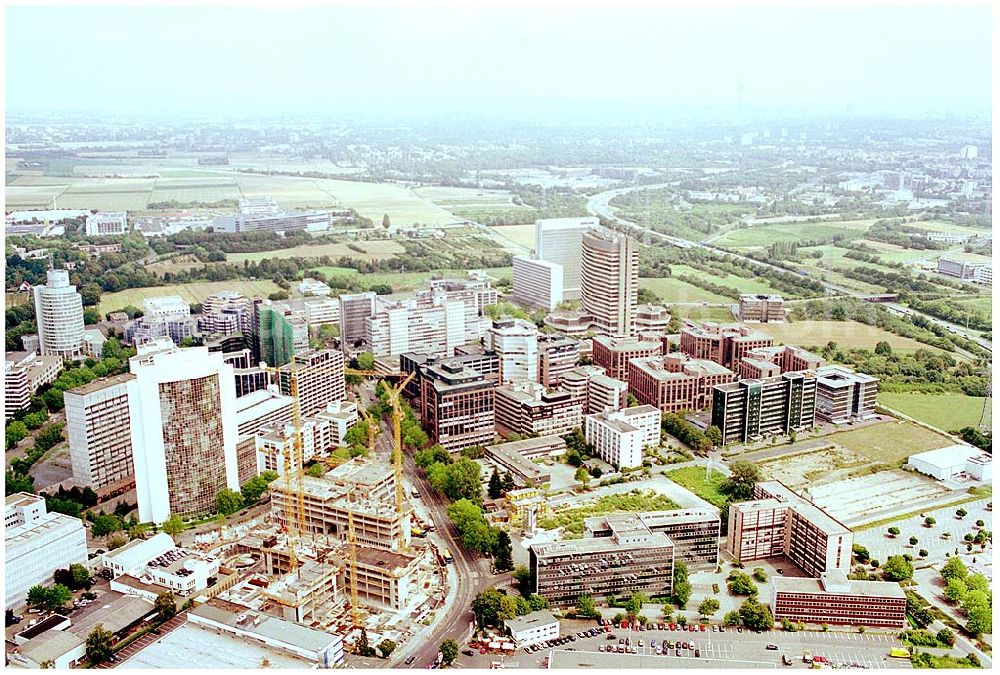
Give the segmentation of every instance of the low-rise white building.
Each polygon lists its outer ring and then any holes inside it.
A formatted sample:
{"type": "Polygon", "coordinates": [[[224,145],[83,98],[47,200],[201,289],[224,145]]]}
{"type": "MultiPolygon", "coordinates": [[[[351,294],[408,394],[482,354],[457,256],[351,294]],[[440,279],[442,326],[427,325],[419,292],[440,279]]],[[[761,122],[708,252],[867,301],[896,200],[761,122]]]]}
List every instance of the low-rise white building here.
{"type": "Polygon", "coordinates": [[[549,610],[539,610],[516,618],[505,620],[505,628],[518,647],[523,647],[542,642],[559,637],[560,623],[549,610]]]}
{"type": "Polygon", "coordinates": [[[298,291],[304,295],[327,296],[331,295],[331,288],[324,282],[311,278],[305,278],[298,286],[298,291]]]}
{"type": "Polygon", "coordinates": [[[28,589],[35,585],[48,582],[56,569],[65,568],[74,563],[85,563],[87,559],[86,532],[81,520],[63,514],[47,512],[43,498],[29,493],[16,493],[5,497],[5,599],[7,608],[19,607],[25,603],[28,589]]]}
{"type": "Polygon", "coordinates": [[[50,667],[58,669],[67,669],[73,667],[85,657],[86,649],[86,639],[73,633],[62,630],[48,630],[20,645],[8,655],[12,665],[35,669],[50,667]],[[45,665],[49,661],[51,666],[45,665]]]}
{"type": "Polygon", "coordinates": [[[86,218],[85,229],[86,236],[95,236],[122,235],[128,233],[127,213],[125,210],[120,212],[105,212],[89,213],[86,218]]]}
{"type": "Polygon", "coordinates": [[[139,585],[128,582],[136,578],[141,584],[172,591],[184,598],[208,586],[210,578],[219,574],[220,561],[211,556],[177,547],[170,535],[161,532],[146,540],[137,539],[118,549],[102,554],[102,563],[113,573],[112,589],[129,594],[150,595],[143,592],[139,585]],[[122,577],[126,577],[121,583],[115,584],[122,577]]]}
{"type": "Polygon", "coordinates": [[[189,318],[191,313],[189,304],[178,295],[165,296],[146,298],[143,304],[143,318],[152,319],[160,318],[166,320],[175,319],[173,320],[189,318]]]}
{"type": "Polygon", "coordinates": [[[991,469],[992,459],[990,455],[972,446],[959,444],[911,455],[908,460],[908,465],[920,472],[940,480],[967,478],[986,483],[992,483],[991,469]]]}

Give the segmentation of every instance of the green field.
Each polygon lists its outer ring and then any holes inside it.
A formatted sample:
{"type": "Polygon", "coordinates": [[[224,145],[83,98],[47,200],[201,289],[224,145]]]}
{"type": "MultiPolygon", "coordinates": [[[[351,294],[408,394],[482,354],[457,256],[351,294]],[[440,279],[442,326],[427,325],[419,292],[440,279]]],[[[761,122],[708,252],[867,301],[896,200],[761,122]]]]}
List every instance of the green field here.
{"type": "Polygon", "coordinates": [[[825,441],[835,443],[876,463],[894,463],[899,462],[916,453],[948,446],[955,443],[952,439],[942,434],[937,433],[909,421],[896,421],[890,423],[876,424],[849,431],[837,433],[824,437],[825,441]]]}
{"type": "Polygon", "coordinates": [[[985,292],[976,297],[965,299],[955,299],[954,302],[965,307],[983,312],[984,314],[989,315],[992,313],[992,294],[990,290],[986,288],[985,292]]]}
{"type": "MultiPolygon", "coordinates": [[[[407,272],[367,273],[363,275],[353,268],[325,266],[313,268],[317,271],[327,276],[345,276],[353,280],[357,278],[365,286],[384,284],[390,285],[395,293],[420,287],[429,279],[446,277],[463,279],[467,278],[468,270],[450,269],[422,272],[407,272]]],[[[484,271],[495,278],[510,277],[510,268],[489,268],[484,271]]]]}
{"type": "Polygon", "coordinates": [[[878,327],[851,321],[830,321],[808,320],[762,326],[761,330],[773,336],[777,342],[785,344],[824,346],[830,341],[836,342],[838,346],[848,348],[861,348],[873,350],[877,342],[886,341],[894,348],[905,352],[920,349],[935,350],[935,348],[912,339],[898,336],[878,327]]]}
{"type": "Polygon", "coordinates": [[[692,466],[672,470],[663,474],[669,479],[712,504],[719,507],[723,506],[728,498],[719,489],[725,480],[725,476],[721,473],[714,470],[706,480],[706,471],[704,467],[692,466]]]}
{"type": "Polygon", "coordinates": [[[877,399],[878,403],[945,431],[957,430],[967,426],[977,427],[983,411],[984,399],[980,397],[973,397],[960,394],[927,394],[916,392],[895,393],[891,392],[880,392],[877,399]]]}
{"type": "Polygon", "coordinates": [[[199,303],[210,294],[228,290],[237,291],[248,297],[258,296],[265,297],[279,290],[278,286],[269,280],[234,280],[214,282],[200,282],[185,284],[131,289],[103,295],[99,307],[100,314],[105,315],[109,312],[118,310],[130,305],[141,309],[146,298],[174,295],[179,295],[189,303],[199,303]]]}
{"type": "Polygon", "coordinates": [[[670,307],[670,314],[677,317],[694,321],[712,321],[725,323],[737,321],[728,306],[721,307],[717,306],[694,306],[674,305],[670,307]]]}
{"type": "Polygon", "coordinates": [[[720,303],[735,303],[734,299],[716,294],[672,277],[665,277],[661,278],[640,278],[640,287],[649,289],[658,294],[663,303],[690,303],[697,302],[720,303]]]}
{"type": "Polygon", "coordinates": [[[712,274],[684,265],[671,265],[671,271],[673,275],[687,275],[706,280],[712,283],[734,288],[743,293],[762,294],[777,294],[790,297],[787,292],[783,293],[768,284],[766,279],[738,276],[731,274],[719,276],[712,274]]]}
{"type": "Polygon", "coordinates": [[[813,240],[842,234],[850,238],[859,238],[875,220],[867,219],[854,221],[828,221],[816,223],[778,223],[735,229],[714,241],[717,246],[733,248],[764,248],[775,242],[789,242],[813,240]]]}
{"type": "Polygon", "coordinates": [[[352,243],[365,250],[364,254],[349,248],[346,243],[341,242],[299,246],[280,250],[246,253],[231,253],[227,255],[227,262],[234,263],[241,263],[245,260],[256,261],[267,259],[301,257],[305,258],[325,256],[336,258],[347,256],[354,258],[363,258],[367,260],[390,258],[398,254],[405,253],[405,249],[397,243],[389,240],[374,240],[352,243]]]}

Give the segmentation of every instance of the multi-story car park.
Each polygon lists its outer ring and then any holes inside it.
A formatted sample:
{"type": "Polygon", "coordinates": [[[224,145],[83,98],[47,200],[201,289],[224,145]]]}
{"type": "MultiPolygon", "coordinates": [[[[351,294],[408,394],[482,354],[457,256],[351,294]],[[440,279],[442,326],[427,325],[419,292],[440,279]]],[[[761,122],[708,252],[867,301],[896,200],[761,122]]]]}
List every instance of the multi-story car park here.
{"type": "Polygon", "coordinates": [[[582,594],[594,597],[626,595],[638,590],[649,596],[669,595],[673,589],[674,545],[663,532],[653,533],[635,516],[617,519],[612,523],[612,536],[565,541],[533,545],[529,549],[530,567],[534,581],[534,592],[547,599],[552,606],[563,607],[574,605],[582,594]]]}
{"type": "Polygon", "coordinates": [[[892,582],[848,580],[842,571],[824,574],[820,579],[795,578],[776,575],[771,578],[772,591],[771,607],[774,618],[779,621],[783,619],[818,624],[840,624],[901,629],[907,627],[906,612],[906,595],[898,583],[892,582]]]}
{"type": "MultiPolygon", "coordinates": [[[[713,509],[687,509],[677,510],[635,513],[634,516],[653,533],[659,532],[667,535],[675,546],[675,560],[685,562],[691,571],[714,570],[719,561],[720,514],[713,509]]],[[[614,534],[616,520],[634,517],[631,515],[613,514],[613,515],[591,517],[584,520],[584,538],[610,537],[614,534]]]]}
{"type": "Polygon", "coordinates": [[[750,501],[734,503],[730,506],[726,547],[738,562],[785,556],[813,577],[817,577],[829,571],[849,569],[854,534],[849,529],[822,509],[810,503],[779,482],[769,481],[756,485],[750,501]]]}
{"type": "Polygon", "coordinates": [[[812,371],[800,372],[788,372],[779,376],[762,379],[747,379],[715,386],[713,392],[712,423],[722,431],[724,444],[758,439],[771,435],[809,428],[814,425],[816,405],[816,375],[812,371]]]}

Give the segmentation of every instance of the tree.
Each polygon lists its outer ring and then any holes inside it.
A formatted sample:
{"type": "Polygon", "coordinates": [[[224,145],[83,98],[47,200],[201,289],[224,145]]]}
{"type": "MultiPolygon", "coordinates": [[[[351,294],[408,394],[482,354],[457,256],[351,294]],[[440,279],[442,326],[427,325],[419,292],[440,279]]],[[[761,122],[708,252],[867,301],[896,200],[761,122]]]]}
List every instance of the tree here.
{"type": "Polygon", "coordinates": [[[122,530],[122,522],[120,518],[113,514],[109,514],[101,513],[94,518],[92,525],[91,532],[94,537],[99,537],[108,535],[122,530]]]}
{"type": "Polygon", "coordinates": [[[98,624],[87,636],[85,649],[87,657],[93,666],[108,660],[113,655],[113,650],[114,634],[110,631],[104,629],[103,624],[98,624]]]}
{"type": "Polygon", "coordinates": [[[451,456],[445,448],[438,443],[426,449],[419,451],[414,454],[414,461],[417,465],[425,470],[433,464],[449,464],[452,460],[451,456]]]}
{"type": "Polygon", "coordinates": [[[932,527],[935,523],[936,525],[936,519],[932,517],[926,517],[924,521],[924,522],[925,527],[932,527]]]}
{"type": "Polygon", "coordinates": [[[688,581],[689,571],[687,564],[682,561],[676,561],[674,568],[674,573],[673,577],[674,583],[684,583],[688,581]]]}
{"type": "Polygon", "coordinates": [[[984,520],[980,519],[975,521],[975,525],[980,528],[984,527],[986,525],[985,524],[984,520]]]}
{"type": "Polygon", "coordinates": [[[963,602],[962,606],[966,613],[967,621],[966,628],[975,636],[992,632],[992,613],[990,599],[987,591],[978,590],[968,592],[963,602]]]}
{"type": "Polygon", "coordinates": [[[698,611],[699,614],[704,617],[709,617],[716,613],[720,608],[720,604],[718,600],[714,598],[706,598],[699,604],[698,611]]]}
{"type": "Polygon", "coordinates": [[[955,644],[955,636],[953,632],[947,628],[942,628],[936,635],[939,642],[946,644],[950,647],[955,644]]]}
{"type": "Polygon", "coordinates": [[[705,435],[712,445],[716,447],[723,445],[723,436],[721,430],[716,425],[710,425],[706,430],[705,435]]]}
{"type": "Polygon", "coordinates": [[[740,621],[740,615],[737,610],[733,610],[728,612],[724,616],[723,621],[725,625],[734,626],[739,625],[740,621]]]}
{"type": "Polygon", "coordinates": [[[456,640],[450,639],[441,643],[439,649],[444,664],[449,665],[457,658],[459,649],[456,640]]]}
{"type": "Polygon", "coordinates": [[[161,622],[165,622],[174,616],[177,610],[176,603],[176,599],[174,595],[171,591],[165,591],[158,594],[154,602],[154,608],[157,612],[157,617],[161,622]]]}
{"type": "Polygon", "coordinates": [[[990,582],[982,573],[977,573],[969,576],[965,579],[965,583],[969,591],[990,591],[990,582]]]}
{"type": "Polygon", "coordinates": [[[522,596],[528,598],[533,590],[532,575],[530,567],[520,566],[514,569],[513,575],[512,575],[518,590],[522,596]]]}
{"type": "Polygon", "coordinates": [[[479,628],[484,629],[488,626],[499,626],[502,621],[517,616],[517,609],[514,600],[501,591],[495,588],[487,588],[480,592],[473,601],[471,607],[479,628]]]}
{"type": "Polygon", "coordinates": [[[764,477],[757,465],[745,460],[737,460],[730,466],[731,474],[720,486],[720,491],[728,495],[734,500],[747,500],[752,496],[755,485],[764,477]]]}
{"type": "Polygon", "coordinates": [[[215,503],[216,509],[219,513],[227,516],[237,512],[244,507],[244,499],[242,494],[230,488],[225,488],[216,495],[215,503]]]}
{"type": "Polygon", "coordinates": [[[967,514],[968,512],[963,508],[959,508],[956,512],[956,516],[960,519],[964,518],[967,514]]]}
{"type": "Polygon", "coordinates": [[[389,216],[386,212],[383,217],[382,222],[382,227],[387,230],[389,229],[391,225],[389,216]]]}
{"type": "Polygon", "coordinates": [[[749,575],[735,571],[729,575],[728,585],[729,592],[735,595],[754,596],[758,595],[758,588],[749,575]]]}
{"type": "Polygon", "coordinates": [[[356,358],[357,368],[361,370],[373,370],[375,365],[375,360],[374,355],[370,352],[362,352],[356,358]]]}
{"type": "Polygon", "coordinates": [[[893,526],[893,527],[888,528],[887,532],[891,537],[895,537],[899,535],[901,530],[897,527],[893,526]]]}
{"type": "Polygon", "coordinates": [[[376,647],[381,654],[382,658],[388,658],[392,654],[396,647],[396,643],[392,640],[387,638],[380,641],[376,647]]]}
{"type": "Polygon", "coordinates": [[[920,549],[917,555],[921,558],[925,558],[928,556],[929,552],[925,549],[920,549]]]}
{"type": "Polygon", "coordinates": [[[374,655],[374,649],[370,647],[366,629],[362,626],[360,634],[355,645],[356,653],[365,657],[369,657],[374,655]]]}
{"type": "Polygon", "coordinates": [[[80,589],[91,586],[91,577],[90,573],[84,565],[77,563],[70,564],[69,570],[72,582],[72,587],[76,589],[80,589]]]}
{"type": "Polygon", "coordinates": [[[642,606],[648,599],[643,593],[637,591],[632,593],[629,599],[625,604],[625,608],[628,613],[633,616],[638,614],[641,612],[642,606]]]}
{"type": "Polygon", "coordinates": [[[882,568],[883,577],[887,580],[892,581],[901,581],[912,578],[913,572],[913,567],[912,563],[901,556],[890,556],[882,568]]]}
{"type": "Polygon", "coordinates": [[[968,574],[968,569],[962,560],[957,557],[951,557],[942,567],[940,571],[941,576],[947,580],[958,579],[964,581],[968,574]]]}
{"type": "Polygon", "coordinates": [[[576,615],[581,618],[595,618],[600,616],[593,599],[590,595],[582,595],[577,598],[576,615]]]}
{"type": "Polygon", "coordinates": [[[16,419],[6,426],[6,448],[9,449],[13,447],[22,440],[27,437],[29,432],[25,423],[16,419]]]}
{"type": "Polygon", "coordinates": [[[852,551],[856,560],[861,563],[867,563],[870,559],[870,553],[867,548],[859,544],[854,544],[852,547],[852,551]]]}
{"type": "MultiPolygon", "coordinates": [[[[245,505],[249,505],[256,504],[267,490],[269,485],[278,477],[277,473],[273,471],[265,471],[260,474],[250,479],[242,486],[241,491],[245,505]]],[[[323,467],[322,463],[317,465],[323,467]]]]}
{"type": "Polygon", "coordinates": [[[589,483],[591,477],[586,467],[580,466],[582,467],[578,468],[574,476],[575,480],[581,483],[586,487],[589,483]]]}
{"type": "Polygon", "coordinates": [[[497,499],[501,496],[503,491],[501,478],[498,470],[495,466],[489,481],[487,492],[490,499],[497,499]]]}
{"type": "Polygon", "coordinates": [[[513,477],[510,472],[504,472],[502,479],[502,493],[506,493],[509,492],[515,488],[515,482],[513,477]]]}
{"type": "Polygon", "coordinates": [[[740,619],[745,626],[753,630],[768,630],[773,627],[774,623],[773,616],[767,606],[760,603],[753,598],[749,598],[742,603],[738,611],[740,619]]]}
{"type": "Polygon", "coordinates": [[[691,595],[692,589],[690,583],[686,581],[674,584],[674,595],[673,600],[675,605],[680,609],[684,609],[691,595]]]}
{"type": "Polygon", "coordinates": [[[874,353],[881,356],[892,356],[892,347],[888,342],[884,341],[878,341],[875,346],[874,353]]]}
{"type": "Polygon", "coordinates": [[[514,568],[510,535],[504,530],[500,530],[496,537],[496,543],[493,550],[494,556],[494,569],[498,572],[503,572],[515,569],[514,568]]]}
{"type": "Polygon", "coordinates": [[[528,596],[527,601],[531,611],[537,611],[549,608],[549,604],[547,599],[537,594],[532,594],[528,596]]]}
{"type": "Polygon", "coordinates": [[[961,603],[964,599],[968,591],[966,583],[960,578],[953,578],[948,580],[943,594],[946,599],[953,603],[961,603]]]}
{"type": "Polygon", "coordinates": [[[912,546],[916,546],[919,540],[916,536],[911,536],[909,539],[909,544],[912,546]]]}
{"type": "Polygon", "coordinates": [[[163,524],[160,529],[172,537],[175,537],[185,530],[186,526],[182,518],[176,514],[171,514],[163,524]]]}

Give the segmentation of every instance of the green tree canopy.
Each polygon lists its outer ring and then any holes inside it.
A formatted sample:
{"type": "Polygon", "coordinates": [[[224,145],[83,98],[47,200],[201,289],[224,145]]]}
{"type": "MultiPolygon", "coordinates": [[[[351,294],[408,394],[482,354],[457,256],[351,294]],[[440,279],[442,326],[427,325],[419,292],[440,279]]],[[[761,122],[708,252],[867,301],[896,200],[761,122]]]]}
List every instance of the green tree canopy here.
{"type": "Polygon", "coordinates": [[[237,512],[244,507],[244,499],[242,494],[230,488],[225,488],[216,495],[215,503],[216,509],[219,513],[227,516],[237,512]]]}
{"type": "Polygon", "coordinates": [[[773,627],[774,623],[773,617],[767,606],[759,602],[753,598],[747,598],[741,605],[738,611],[742,624],[753,630],[767,630],[773,627]]]}
{"type": "Polygon", "coordinates": [[[883,576],[886,580],[893,581],[901,581],[912,578],[913,572],[913,566],[911,562],[907,560],[902,556],[890,556],[882,568],[883,576]]]}
{"type": "Polygon", "coordinates": [[[113,653],[114,635],[111,631],[104,629],[103,624],[98,624],[87,636],[85,649],[87,657],[93,666],[108,660],[113,653]]]}

